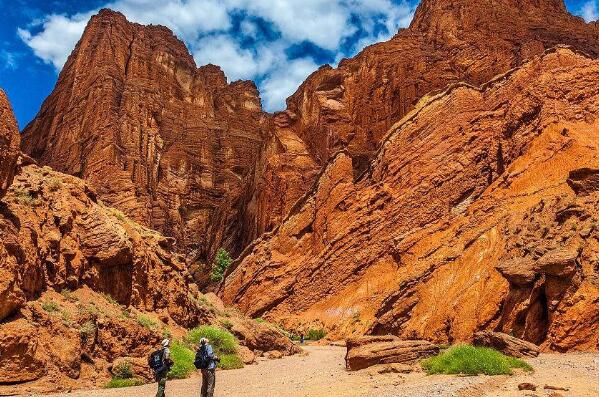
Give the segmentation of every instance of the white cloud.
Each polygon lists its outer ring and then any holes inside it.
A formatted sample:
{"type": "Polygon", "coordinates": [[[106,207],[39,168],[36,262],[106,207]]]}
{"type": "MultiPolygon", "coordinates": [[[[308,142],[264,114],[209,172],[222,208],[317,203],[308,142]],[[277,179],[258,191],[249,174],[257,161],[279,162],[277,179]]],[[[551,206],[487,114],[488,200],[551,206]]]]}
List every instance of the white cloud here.
{"type": "Polygon", "coordinates": [[[17,67],[20,54],[15,53],[4,50],[0,50],[0,70],[15,70],[17,67]]]}
{"type": "Polygon", "coordinates": [[[597,3],[595,0],[591,0],[584,4],[580,11],[581,15],[587,22],[596,21],[599,17],[599,13],[597,5],[597,3]]]}
{"type": "MultiPolygon", "coordinates": [[[[105,7],[120,11],[131,21],[146,24],[160,24],[171,28],[176,35],[187,43],[198,65],[212,63],[221,66],[230,79],[256,79],[261,82],[260,87],[265,108],[269,110],[278,110],[283,107],[285,97],[293,93],[301,81],[318,66],[312,58],[289,59],[285,50],[293,45],[308,42],[325,50],[331,51],[337,59],[353,55],[368,44],[388,39],[401,27],[405,27],[411,21],[414,10],[413,0],[404,0],[400,3],[390,0],[151,0],[107,0],[105,7]],[[269,28],[278,33],[273,39],[258,38],[259,28],[256,22],[261,20],[269,24],[269,28]],[[259,44],[252,48],[243,47],[242,43],[257,39],[259,44]],[[348,45],[348,41],[356,32],[360,32],[359,41],[348,45]],[[240,22],[238,30],[233,20],[241,15],[246,16],[240,22]]],[[[94,10],[69,16],[56,14],[49,15],[25,28],[18,30],[18,34],[40,59],[60,70],[82,33],[90,16],[99,11],[94,10]]]]}
{"type": "Polygon", "coordinates": [[[33,50],[35,54],[45,62],[53,65],[57,70],[61,69],[70,53],[81,36],[89,18],[91,13],[86,14],[79,14],[70,18],[60,15],[50,15],[43,23],[42,29],[40,33],[33,35],[27,30],[19,28],[17,33],[23,41],[33,50]]]}
{"type": "Polygon", "coordinates": [[[281,110],[285,108],[285,101],[287,97],[291,95],[306,78],[309,75],[317,69],[318,65],[310,58],[301,58],[286,62],[280,67],[275,69],[263,82],[261,86],[261,91],[263,99],[263,104],[266,109],[281,110]]]}

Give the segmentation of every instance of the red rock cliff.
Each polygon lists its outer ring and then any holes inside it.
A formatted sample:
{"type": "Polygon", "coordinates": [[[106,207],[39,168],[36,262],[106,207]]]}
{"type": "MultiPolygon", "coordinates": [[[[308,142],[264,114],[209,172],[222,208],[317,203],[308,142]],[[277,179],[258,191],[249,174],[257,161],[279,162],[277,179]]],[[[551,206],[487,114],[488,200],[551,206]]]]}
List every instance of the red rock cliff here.
{"type": "Polygon", "coordinates": [[[63,69],[53,93],[44,103],[38,115],[24,130],[23,149],[45,165],[90,181],[104,202],[120,209],[135,220],[175,238],[180,249],[195,252],[200,259],[211,259],[211,254],[223,244],[235,254],[259,232],[254,230],[253,216],[244,204],[251,199],[254,174],[262,149],[273,130],[271,117],[262,112],[257,89],[253,83],[240,81],[228,84],[223,71],[212,65],[197,68],[187,49],[167,28],[129,23],[122,14],[104,10],[91,19],[82,37],[63,69]]]}
{"type": "Polygon", "coordinates": [[[12,182],[15,171],[16,162],[19,152],[19,145],[20,139],[18,127],[9,102],[3,90],[0,89],[0,199],[12,182]]]}
{"type": "Polygon", "coordinates": [[[309,77],[288,100],[288,110],[294,114],[297,121],[290,127],[307,143],[310,150],[322,165],[337,150],[347,148],[352,156],[355,169],[359,172],[365,168],[389,128],[409,112],[423,95],[459,81],[478,85],[557,44],[568,44],[593,56],[599,54],[599,31],[595,25],[585,24],[583,20],[568,13],[562,0],[423,0],[418,8],[410,28],[402,30],[389,41],[370,46],[354,58],[341,61],[338,68],[323,67],[309,77]]]}
{"type": "Polygon", "coordinates": [[[440,342],[468,341],[480,329],[500,330],[556,350],[599,349],[599,289],[596,282],[599,272],[594,259],[599,253],[595,224],[599,199],[597,150],[599,123],[599,61],[560,47],[478,88],[462,82],[441,93],[423,98],[416,108],[391,129],[364,175],[355,180],[350,153],[340,152],[329,161],[314,187],[275,232],[267,235],[255,243],[228,276],[221,295],[250,315],[275,319],[295,328],[324,326],[338,336],[365,333],[391,333],[410,339],[428,339],[440,342]]]}

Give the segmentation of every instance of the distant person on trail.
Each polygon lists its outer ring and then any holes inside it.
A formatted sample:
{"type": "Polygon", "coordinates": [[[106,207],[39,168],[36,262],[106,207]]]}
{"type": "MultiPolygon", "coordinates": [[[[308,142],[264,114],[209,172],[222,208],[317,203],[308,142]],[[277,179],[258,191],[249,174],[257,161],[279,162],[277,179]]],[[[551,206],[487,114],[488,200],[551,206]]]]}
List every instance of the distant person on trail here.
{"type": "Polygon", "coordinates": [[[215,379],[215,371],[217,364],[220,360],[218,356],[215,355],[212,347],[209,343],[209,339],[203,338],[200,341],[200,345],[195,357],[194,364],[196,368],[201,369],[202,377],[201,397],[214,397],[215,379]]]}
{"type": "Polygon", "coordinates": [[[305,338],[303,332],[300,336],[300,344],[302,344],[303,345],[305,341],[305,338]]]}
{"type": "Polygon", "coordinates": [[[161,344],[161,348],[153,352],[148,359],[148,364],[153,371],[154,371],[155,379],[158,383],[158,389],[156,397],[165,397],[165,392],[167,375],[174,362],[170,358],[170,351],[169,347],[170,343],[170,339],[164,339],[161,344]]]}

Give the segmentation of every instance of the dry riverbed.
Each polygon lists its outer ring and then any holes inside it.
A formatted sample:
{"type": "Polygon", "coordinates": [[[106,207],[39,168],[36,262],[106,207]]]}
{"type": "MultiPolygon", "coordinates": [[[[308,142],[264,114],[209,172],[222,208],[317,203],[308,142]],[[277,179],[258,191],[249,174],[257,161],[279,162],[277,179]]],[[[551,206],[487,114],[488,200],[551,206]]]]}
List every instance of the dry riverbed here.
{"type": "MultiPolygon", "coordinates": [[[[370,370],[347,372],[344,367],[345,348],[330,346],[307,346],[307,355],[266,361],[237,370],[217,372],[217,397],[430,397],[434,396],[479,397],[551,396],[553,392],[565,397],[599,397],[599,353],[544,354],[537,358],[528,360],[535,369],[535,373],[493,377],[483,376],[468,377],[450,376],[428,376],[421,372],[404,375],[400,374],[375,374],[370,370]],[[536,391],[518,391],[518,384],[529,381],[538,387],[536,391]],[[545,385],[569,389],[567,391],[544,389],[545,385]]],[[[121,389],[79,391],[52,395],[52,397],[133,397],[151,396],[155,394],[156,384],[121,389]]],[[[167,397],[199,397],[200,378],[195,378],[169,382],[167,386],[167,397]]]]}

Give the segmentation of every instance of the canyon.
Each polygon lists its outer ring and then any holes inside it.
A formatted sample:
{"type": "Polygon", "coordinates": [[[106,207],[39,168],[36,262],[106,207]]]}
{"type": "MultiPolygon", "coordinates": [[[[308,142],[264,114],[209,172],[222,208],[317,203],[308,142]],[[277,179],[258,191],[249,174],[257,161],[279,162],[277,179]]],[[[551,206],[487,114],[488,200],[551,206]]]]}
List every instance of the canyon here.
{"type": "Polygon", "coordinates": [[[104,380],[113,358],[127,353],[140,358],[166,328],[178,335],[198,324],[219,324],[225,316],[220,302],[206,305],[206,291],[215,291],[229,309],[242,344],[252,350],[298,352],[282,333],[249,318],[262,318],[299,334],[313,328],[327,329],[328,339],[387,334],[445,344],[471,341],[477,331],[500,331],[539,345],[545,351],[599,350],[599,231],[596,227],[599,201],[599,26],[569,14],[562,0],[422,0],[409,27],[333,67],[326,65],[313,72],[287,100],[287,109],[273,114],[263,111],[257,86],[251,81],[229,81],[218,65],[198,66],[184,44],[166,27],[131,23],[120,13],[105,9],[93,16],[60,74],[55,89],[20,135],[6,96],[0,90],[0,292],[0,353],[19,357],[19,361],[0,365],[0,377],[13,380],[0,391],[51,390],[56,382],[75,387],[100,385],[104,380]],[[220,283],[210,281],[211,262],[220,247],[236,258],[220,283]],[[151,316],[159,327],[153,331],[139,324],[138,316],[151,316]],[[57,348],[57,338],[70,340],[57,348]]]}

